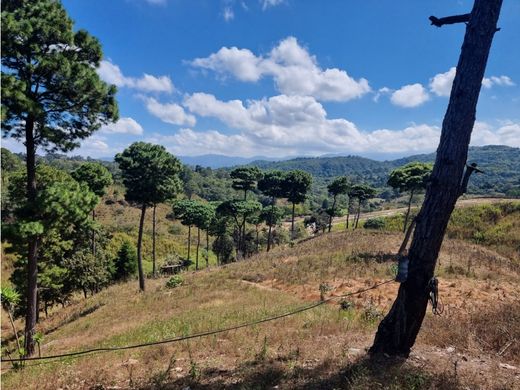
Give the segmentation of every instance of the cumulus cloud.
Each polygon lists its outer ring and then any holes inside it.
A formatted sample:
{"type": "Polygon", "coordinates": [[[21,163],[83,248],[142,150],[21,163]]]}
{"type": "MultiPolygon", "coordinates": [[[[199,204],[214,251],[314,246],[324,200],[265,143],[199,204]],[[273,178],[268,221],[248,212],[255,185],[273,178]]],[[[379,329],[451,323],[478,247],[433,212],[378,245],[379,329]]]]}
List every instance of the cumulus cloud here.
{"type": "Polygon", "coordinates": [[[476,146],[491,145],[500,145],[502,144],[514,147],[520,147],[520,123],[516,123],[511,121],[507,121],[496,128],[487,123],[476,121],[471,138],[471,144],[476,146]]]}
{"type": "Polygon", "coordinates": [[[312,96],[319,100],[328,101],[346,101],[361,97],[371,90],[368,81],[363,78],[356,80],[348,75],[346,71],[335,68],[324,69],[320,68],[315,57],[310,54],[306,48],[302,47],[294,37],[288,37],[282,41],[265,56],[258,56],[247,49],[240,49],[236,47],[223,47],[218,51],[205,58],[197,58],[190,63],[195,67],[211,70],[224,77],[230,75],[241,81],[248,82],[255,82],[265,76],[273,77],[277,89],[282,93],[288,95],[305,95],[312,96]]]}
{"type": "Polygon", "coordinates": [[[486,88],[490,88],[494,86],[494,85],[501,86],[509,87],[517,85],[512,81],[513,80],[509,77],[504,75],[500,76],[492,76],[489,78],[484,78],[482,82],[482,85],[486,88]]]}
{"type": "MultiPolygon", "coordinates": [[[[438,96],[442,96],[447,97],[450,95],[453,82],[456,72],[456,67],[452,67],[449,71],[435,75],[430,81],[429,87],[431,92],[438,96]]],[[[503,76],[497,76],[485,77],[482,82],[482,86],[488,89],[494,86],[509,87],[517,85],[513,81],[509,76],[501,75],[503,76]]]]}
{"type": "Polygon", "coordinates": [[[195,126],[196,120],[194,116],[186,113],[182,106],[175,103],[167,103],[165,104],[161,103],[154,98],[144,98],[146,109],[153,115],[159,118],[164,122],[176,125],[180,125],[195,126]]]}
{"type": "Polygon", "coordinates": [[[391,102],[395,105],[408,108],[416,107],[424,103],[429,100],[429,96],[425,88],[419,83],[415,83],[417,84],[406,85],[392,93],[391,98],[391,102]]]}
{"type": "Polygon", "coordinates": [[[446,97],[450,95],[453,82],[456,72],[456,67],[451,67],[448,71],[444,73],[440,73],[436,75],[431,79],[429,84],[431,92],[438,96],[444,96],[446,97]]]}
{"type": "Polygon", "coordinates": [[[104,60],[100,62],[100,66],[97,70],[100,77],[106,82],[121,87],[126,87],[136,89],[145,92],[160,92],[169,93],[173,92],[174,88],[172,81],[168,76],[155,76],[144,73],[142,77],[138,78],[124,76],[119,67],[109,61],[104,60]]]}
{"type": "Polygon", "coordinates": [[[139,135],[143,134],[143,129],[141,125],[136,121],[132,118],[128,117],[121,117],[117,122],[102,126],[100,130],[102,133],[113,134],[126,134],[139,135]]]}

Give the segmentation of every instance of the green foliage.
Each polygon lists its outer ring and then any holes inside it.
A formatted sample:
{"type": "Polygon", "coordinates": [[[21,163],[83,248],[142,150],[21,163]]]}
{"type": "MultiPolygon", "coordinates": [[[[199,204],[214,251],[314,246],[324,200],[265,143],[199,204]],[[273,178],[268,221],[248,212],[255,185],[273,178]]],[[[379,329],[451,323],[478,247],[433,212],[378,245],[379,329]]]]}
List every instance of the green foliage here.
{"type": "Polygon", "coordinates": [[[114,261],[114,274],[113,276],[115,280],[126,280],[137,272],[137,255],[135,246],[129,241],[125,240],[121,245],[116,257],[114,261]]]}
{"type": "Polygon", "coordinates": [[[121,153],[116,155],[115,160],[118,163],[122,173],[123,182],[127,190],[125,195],[125,199],[130,202],[134,202],[150,206],[159,203],[173,199],[182,186],[178,177],[181,170],[181,165],[178,159],[169,153],[163,146],[142,142],[135,142],[121,153]]]}
{"type": "Polygon", "coordinates": [[[239,191],[244,191],[244,201],[247,197],[247,192],[252,190],[255,188],[256,184],[262,177],[262,173],[259,168],[252,166],[245,166],[243,167],[239,167],[234,169],[230,172],[230,176],[233,181],[232,184],[232,188],[239,191]]]}
{"type": "Polygon", "coordinates": [[[364,204],[367,200],[374,197],[377,192],[378,191],[374,188],[368,185],[364,184],[356,184],[352,186],[348,192],[349,198],[355,199],[359,199],[358,200],[360,204],[364,204]]]}
{"type": "Polygon", "coordinates": [[[231,217],[236,223],[238,227],[242,226],[241,219],[246,219],[251,216],[258,212],[261,208],[261,204],[256,201],[229,200],[221,203],[216,209],[216,213],[220,216],[224,216],[231,217]]]}
{"type": "Polygon", "coordinates": [[[166,284],[166,287],[169,288],[175,288],[182,285],[184,283],[184,279],[179,275],[175,275],[171,277],[170,277],[166,284]]]}
{"type": "Polygon", "coordinates": [[[333,180],[334,181],[327,186],[327,187],[329,194],[330,194],[335,197],[339,195],[346,195],[349,190],[351,186],[349,179],[345,176],[341,176],[333,180]]]}
{"type": "Polygon", "coordinates": [[[116,271],[113,263],[107,257],[103,251],[97,249],[95,257],[88,248],[78,252],[73,256],[65,260],[64,263],[68,273],[68,289],[72,291],[81,290],[86,295],[86,291],[95,292],[108,285],[116,271]]]}
{"type": "Polygon", "coordinates": [[[25,189],[26,173],[21,171],[12,177],[9,186],[9,196],[11,200],[16,221],[3,225],[4,237],[13,244],[12,250],[23,256],[27,250],[26,241],[28,237],[36,235],[40,242],[40,257],[45,260],[54,256],[62,256],[65,252],[70,250],[73,242],[83,233],[85,228],[90,226],[89,216],[90,212],[95,206],[98,199],[85,185],[81,185],[74,180],[66,173],[44,165],[38,165],[36,173],[38,188],[38,195],[36,199],[36,212],[29,211],[25,189]]]}
{"type": "Polygon", "coordinates": [[[303,203],[306,199],[309,190],[310,190],[312,183],[312,177],[309,173],[299,170],[294,170],[286,173],[284,183],[283,181],[284,191],[284,197],[286,197],[289,202],[296,204],[303,203]]]}
{"type": "Polygon", "coordinates": [[[262,179],[258,181],[257,187],[263,194],[270,197],[274,199],[279,198],[285,197],[286,191],[284,184],[286,176],[285,172],[277,170],[269,171],[265,173],[262,179]]]}
{"type": "Polygon", "coordinates": [[[8,135],[20,140],[25,140],[25,128],[34,124],[35,145],[49,149],[70,150],[77,146],[77,140],[86,138],[101,125],[117,119],[118,111],[115,99],[116,88],[101,81],[96,71],[102,58],[101,46],[98,40],[90,35],[84,30],[73,31],[73,23],[67,14],[61,2],[49,0],[25,1],[7,0],[2,2],[2,74],[2,130],[8,135]]]}
{"type": "Polygon", "coordinates": [[[282,208],[274,206],[269,206],[263,208],[260,214],[260,219],[265,222],[268,226],[275,226],[279,224],[284,215],[284,211],[282,208]]]}
{"type": "Polygon", "coordinates": [[[112,176],[106,167],[105,167],[99,163],[93,162],[84,163],[72,172],[71,175],[75,180],[81,183],[85,183],[91,191],[98,196],[101,197],[105,195],[107,187],[111,185],[113,182],[112,176]]]}
{"type": "Polygon", "coordinates": [[[431,163],[411,162],[403,166],[395,169],[389,174],[388,184],[395,189],[397,189],[401,192],[413,191],[414,192],[425,189],[433,167],[431,163]]]}
{"type": "Polygon", "coordinates": [[[11,152],[7,149],[2,147],[1,150],[1,164],[2,178],[7,174],[15,172],[23,168],[23,162],[21,158],[11,152]]]}
{"type": "Polygon", "coordinates": [[[221,263],[225,264],[231,262],[234,247],[234,243],[232,238],[228,235],[224,234],[216,237],[213,243],[212,248],[213,252],[217,255],[221,263]]]}
{"type": "Polygon", "coordinates": [[[367,219],[364,223],[363,227],[366,229],[372,229],[381,230],[385,228],[385,220],[382,218],[374,218],[370,219],[367,219]]]}
{"type": "Polygon", "coordinates": [[[172,207],[174,218],[179,219],[183,225],[187,226],[191,226],[195,224],[197,220],[196,210],[198,202],[194,200],[184,199],[180,199],[182,200],[175,201],[172,207]]]}
{"type": "Polygon", "coordinates": [[[1,287],[0,289],[1,303],[3,308],[8,312],[12,312],[15,307],[19,304],[21,296],[18,291],[10,287],[1,287]]]}
{"type": "Polygon", "coordinates": [[[518,261],[520,260],[520,202],[501,202],[496,204],[485,205],[455,209],[450,219],[447,230],[447,236],[450,238],[462,239],[472,241],[478,244],[488,246],[502,254],[518,261]]]}

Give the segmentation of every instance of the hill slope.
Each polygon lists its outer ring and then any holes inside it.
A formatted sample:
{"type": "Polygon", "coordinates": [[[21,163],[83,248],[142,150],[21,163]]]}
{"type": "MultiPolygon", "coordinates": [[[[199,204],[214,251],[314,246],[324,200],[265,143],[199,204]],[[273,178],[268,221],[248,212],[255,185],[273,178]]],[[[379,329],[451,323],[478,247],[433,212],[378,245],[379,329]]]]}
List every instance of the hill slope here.
{"type": "MultiPolygon", "coordinates": [[[[502,368],[499,364],[519,364],[520,346],[514,343],[502,351],[512,338],[520,336],[519,270],[514,262],[484,247],[457,240],[447,240],[443,246],[437,273],[440,279],[440,295],[445,307],[444,317],[434,317],[429,313],[412,357],[406,362],[397,363],[365,360],[363,349],[370,345],[377,323],[396,295],[397,283],[391,283],[374,290],[348,297],[339,307],[337,301],[290,317],[208,337],[177,343],[33,365],[22,371],[3,371],[2,378],[4,389],[104,388],[176,389],[188,386],[192,389],[247,388],[348,388],[369,389],[379,386],[389,388],[462,388],[511,389],[520,384],[520,379],[512,369],[502,368]]],[[[79,300],[67,308],[55,312],[38,326],[46,333],[41,352],[46,355],[97,347],[150,342],[243,323],[282,313],[316,301],[320,296],[320,284],[325,296],[337,296],[393,277],[392,255],[400,243],[401,233],[359,231],[323,235],[292,247],[278,247],[269,253],[255,256],[250,260],[200,272],[183,274],[184,284],[174,289],[165,288],[166,278],[149,281],[147,293],[139,293],[136,281],[113,286],[86,300],[79,300]]]]}

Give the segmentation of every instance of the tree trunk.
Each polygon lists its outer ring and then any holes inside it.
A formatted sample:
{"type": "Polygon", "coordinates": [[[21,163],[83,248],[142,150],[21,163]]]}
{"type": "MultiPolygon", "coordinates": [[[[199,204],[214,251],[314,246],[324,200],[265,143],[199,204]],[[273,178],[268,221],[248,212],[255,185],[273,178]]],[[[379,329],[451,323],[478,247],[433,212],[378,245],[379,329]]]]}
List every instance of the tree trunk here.
{"type": "MultiPolygon", "coordinates": [[[[93,229],[92,232],[92,252],[93,256],[96,256],[96,244],[95,229],[93,229]]],[[[96,218],[95,208],[94,210],[93,208],[92,213],[92,218],[93,222],[95,222],[96,218]]]]}
{"type": "Polygon", "coordinates": [[[357,213],[355,221],[355,225],[354,225],[353,229],[357,229],[360,216],[361,202],[362,202],[361,199],[359,199],[357,213]]]}
{"type": "Polygon", "coordinates": [[[142,258],[142,241],[144,222],[146,210],[146,204],[143,204],[141,210],[141,215],[140,219],[138,236],[137,249],[138,263],[139,285],[141,291],[145,291],[145,282],[143,269],[142,258]]]}
{"type": "Polygon", "coordinates": [[[259,252],[259,228],[258,223],[256,226],[255,224],[256,236],[256,242],[255,240],[256,248],[256,252],[259,252]]]}
{"type": "Polygon", "coordinates": [[[200,269],[199,268],[199,257],[200,239],[200,229],[201,228],[197,227],[197,238],[196,255],[196,270],[200,269]]]}
{"type": "Polygon", "coordinates": [[[206,231],[206,268],[210,267],[209,266],[209,230],[209,226],[206,231]]]}
{"type": "Polygon", "coordinates": [[[187,260],[190,261],[191,242],[191,225],[189,225],[188,228],[188,239],[187,256],[187,260]]]}
{"type": "Polygon", "coordinates": [[[475,119],[477,102],[491,45],[500,11],[502,0],[476,0],[468,23],[446,114],[443,123],[441,136],[435,163],[427,189],[424,203],[419,214],[416,218],[416,226],[409,254],[409,270],[408,279],[400,285],[397,297],[390,311],[380,324],[373,345],[370,350],[371,353],[408,356],[411,348],[414,344],[424,318],[428,301],[427,285],[434,273],[436,263],[447,225],[460,192],[460,187],[467,156],[469,142],[475,119]]]}
{"type": "Polygon", "coordinates": [[[349,225],[350,209],[352,205],[350,196],[347,205],[346,225],[346,230],[350,229],[349,228],[349,225]]]}
{"type": "Polygon", "coordinates": [[[333,203],[331,212],[329,216],[328,232],[330,233],[331,232],[332,224],[333,217],[335,213],[335,209],[337,197],[337,195],[334,195],[333,199],[333,203]]]}
{"type": "MultiPolygon", "coordinates": [[[[27,308],[25,322],[25,338],[24,347],[26,356],[31,356],[34,352],[34,335],[38,309],[37,300],[37,282],[38,268],[37,264],[38,250],[38,236],[31,236],[28,240],[28,258],[27,281],[27,308]]],[[[36,180],[36,147],[34,139],[34,119],[29,116],[26,121],[25,125],[26,151],[27,190],[27,197],[29,212],[33,216],[36,212],[37,183],[36,180]]]]}
{"type": "Polygon", "coordinates": [[[276,200],[273,196],[272,201],[270,217],[268,234],[267,247],[266,251],[269,252],[271,247],[272,226],[274,212],[274,208],[276,204],[276,200]]]}
{"type": "Polygon", "coordinates": [[[11,311],[12,310],[7,310],[7,311],[9,318],[13,331],[15,338],[18,350],[19,351],[21,350],[21,346],[19,338],[18,333],[15,326],[13,317],[11,311]]]}
{"type": "Polygon", "coordinates": [[[294,228],[295,212],[295,204],[293,201],[292,206],[292,210],[291,227],[291,240],[294,240],[295,236],[294,232],[294,228]]]}
{"type": "Polygon", "coordinates": [[[413,230],[415,226],[416,220],[416,218],[414,218],[411,223],[406,232],[405,236],[401,245],[398,251],[398,256],[402,256],[403,255],[405,251],[410,237],[413,230]]]}
{"type": "Polygon", "coordinates": [[[152,253],[153,271],[153,275],[154,279],[157,275],[156,274],[156,208],[156,204],[153,205],[152,226],[152,253]]]}
{"type": "Polygon", "coordinates": [[[414,193],[414,190],[411,190],[410,194],[410,198],[409,198],[407,211],[405,217],[403,229],[403,233],[405,233],[407,228],[407,224],[410,212],[411,206],[412,201],[414,193]]]}

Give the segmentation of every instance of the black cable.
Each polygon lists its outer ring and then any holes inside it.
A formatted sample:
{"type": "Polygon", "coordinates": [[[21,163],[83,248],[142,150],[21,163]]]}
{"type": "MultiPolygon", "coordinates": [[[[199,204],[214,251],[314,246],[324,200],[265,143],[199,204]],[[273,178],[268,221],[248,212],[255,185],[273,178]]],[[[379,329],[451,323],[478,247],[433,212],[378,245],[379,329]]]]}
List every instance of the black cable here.
{"type": "Polygon", "coordinates": [[[106,347],[94,348],[81,351],[60,354],[40,357],[34,357],[7,359],[1,359],[1,363],[8,362],[14,362],[37,361],[78,356],[89,354],[134,349],[145,347],[177,342],[190,339],[208,336],[235,330],[287,317],[306,311],[310,310],[333,300],[350,296],[366,292],[377,288],[383,285],[394,281],[394,279],[390,279],[385,281],[364,289],[338,296],[334,296],[289,312],[238,325],[222,329],[198,333],[190,335],[161,340],[153,342],[116,347],[106,347]]]}

